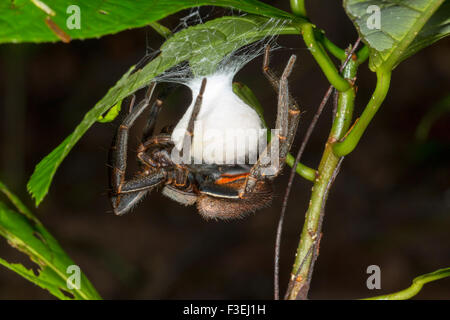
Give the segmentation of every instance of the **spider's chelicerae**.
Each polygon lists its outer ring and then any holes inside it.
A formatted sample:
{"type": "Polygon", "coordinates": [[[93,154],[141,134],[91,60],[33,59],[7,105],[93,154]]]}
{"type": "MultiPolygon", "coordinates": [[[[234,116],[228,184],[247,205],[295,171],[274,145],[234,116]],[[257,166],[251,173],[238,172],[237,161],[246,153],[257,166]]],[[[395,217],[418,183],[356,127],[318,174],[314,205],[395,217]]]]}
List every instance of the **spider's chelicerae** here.
{"type": "MultiPolygon", "coordinates": [[[[158,187],[162,187],[162,193],[172,199],[184,205],[196,205],[199,212],[204,218],[229,219],[241,217],[248,213],[269,205],[272,199],[272,181],[282,171],[286,157],[294,139],[300,115],[299,107],[288,92],[288,77],[292,70],[296,58],[293,54],[287,64],[280,79],[269,69],[269,49],[267,46],[265,53],[262,71],[278,94],[278,101],[276,127],[278,133],[267,146],[267,151],[277,147],[278,164],[275,171],[268,175],[266,170],[269,165],[259,158],[254,164],[228,165],[230,164],[178,163],[173,161],[171,154],[176,145],[172,135],[166,132],[154,133],[157,116],[163,103],[157,98],[153,103],[151,98],[156,82],[150,85],[145,97],[140,103],[134,106],[132,101],[129,113],[119,127],[111,151],[111,190],[110,198],[114,213],[120,215],[129,211],[146,193],[158,187]],[[127,149],[129,130],[136,120],[149,107],[149,120],[137,152],[140,170],[133,179],[125,180],[127,162],[127,149]]],[[[194,131],[194,124],[198,117],[207,117],[208,112],[202,109],[202,102],[208,91],[207,78],[201,80],[199,92],[191,106],[191,111],[185,122],[184,139],[192,139],[194,131]]],[[[237,115],[227,115],[232,118],[237,115]]]]}

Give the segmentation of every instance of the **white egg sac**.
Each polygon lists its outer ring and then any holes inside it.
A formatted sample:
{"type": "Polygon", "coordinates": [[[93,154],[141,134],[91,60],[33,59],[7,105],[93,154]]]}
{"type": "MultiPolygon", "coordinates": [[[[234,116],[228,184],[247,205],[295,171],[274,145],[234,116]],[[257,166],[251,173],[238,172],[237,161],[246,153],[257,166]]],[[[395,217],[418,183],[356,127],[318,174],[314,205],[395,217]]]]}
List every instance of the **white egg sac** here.
{"type": "MultiPolygon", "coordinates": [[[[246,163],[251,164],[257,161],[258,154],[258,145],[265,141],[266,137],[262,121],[256,111],[239,98],[233,91],[232,82],[234,74],[219,73],[208,76],[201,107],[195,122],[190,157],[195,163],[222,164],[246,163]]],[[[193,100],[186,112],[176,126],[172,134],[172,138],[177,150],[183,150],[183,139],[203,78],[195,78],[187,83],[193,94],[193,100]]]]}

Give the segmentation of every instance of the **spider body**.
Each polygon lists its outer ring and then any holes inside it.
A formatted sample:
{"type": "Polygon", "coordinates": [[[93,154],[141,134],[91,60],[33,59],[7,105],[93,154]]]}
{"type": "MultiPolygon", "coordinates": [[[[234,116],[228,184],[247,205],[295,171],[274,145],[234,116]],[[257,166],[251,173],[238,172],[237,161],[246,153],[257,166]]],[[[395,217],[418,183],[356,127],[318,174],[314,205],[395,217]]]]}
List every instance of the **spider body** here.
{"type": "MultiPolygon", "coordinates": [[[[112,190],[110,197],[114,213],[120,215],[130,211],[150,190],[161,187],[164,195],[183,205],[196,205],[199,212],[204,218],[223,219],[237,218],[269,205],[272,199],[272,181],[281,171],[295,135],[300,113],[297,105],[288,92],[287,78],[291,71],[296,57],[291,57],[280,80],[268,68],[268,49],[267,47],[263,68],[264,73],[279,94],[276,127],[278,133],[267,146],[267,150],[277,150],[277,165],[274,171],[268,175],[265,169],[272,164],[264,163],[259,157],[255,164],[228,164],[184,162],[174,161],[173,152],[177,147],[171,131],[154,134],[156,119],[163,102],[157,99],[151,104],[151,99],[156,83],[151,83],[144,100],[134,107],[134,98],[131,103],[130,112],[119,127],[111,151],[111,166],[110,179],[112,190]],[[134,178],[126,181],[125,174],[127,161],[128,137],[129,129],[140,115],[150,106],[149,120],[143,135],[142,143],[138,147],[137,154],[140,170],[134,178]]],[[[194,131],[194,123],[201,109],[203,97],[208,80],[203,79],[197,96],[185,125],[184,141],[193,137],[194,131]]],[[[192,159],[191,150],[182,150],[192,159]]]]}
{"type": "Polygon", "coordinates": [[[162,134],[148,140],[139,146],[137,156],[141,169],[135,178],[122,185],[117,195],[112,197],[112,203],[115,214],[120,215],[128,211],[151,189],[162,186],[162,194],[183,205],[196,205],[199,213],[206,218],[215,218],[226,219],[244,216],[245,214],[269,205],[272,199],[272,192],[271,181],[261,180],[252,192],[241,198],[239,192],[245,183],[251,169],[250,165],[182,164],[174,164],[170,157],[171,149],[175,146],[168,135],[162,134]]]}

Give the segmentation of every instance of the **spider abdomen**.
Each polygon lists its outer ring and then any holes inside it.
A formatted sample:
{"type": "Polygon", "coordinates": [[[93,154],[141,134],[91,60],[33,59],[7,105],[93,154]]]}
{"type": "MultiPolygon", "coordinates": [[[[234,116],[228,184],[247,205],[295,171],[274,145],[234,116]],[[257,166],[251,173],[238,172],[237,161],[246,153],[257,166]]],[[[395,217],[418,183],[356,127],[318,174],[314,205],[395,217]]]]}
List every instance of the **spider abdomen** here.
{"type": "Polygon", "coordinates": [[[229,219],[242,218],[247,214],[268,206],[271,204],[273,196],[272,186],[269,181],[258,181],[254,191],[245,195],[245,197],[236,199],[211,196],[210,194],[201,194],[197,199],[197,209],[202,216],[207,219],[221,219],[225,220],[229,219]]]}

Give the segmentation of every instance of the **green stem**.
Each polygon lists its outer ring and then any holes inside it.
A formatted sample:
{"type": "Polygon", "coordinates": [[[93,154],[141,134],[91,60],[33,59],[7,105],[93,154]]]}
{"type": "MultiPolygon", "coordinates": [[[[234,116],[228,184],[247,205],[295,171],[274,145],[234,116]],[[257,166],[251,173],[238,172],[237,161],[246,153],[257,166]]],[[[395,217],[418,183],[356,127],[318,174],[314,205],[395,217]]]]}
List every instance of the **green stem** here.
{"type": "Polygon", "coordinates": [[[314,29],[314,34],[316,38],[324,47],[329,52],[335,57],[340,60],[344,60],[346,57],[346,51],[339,47],[326,37],[323,31],[318,29],[314,29]]]}
{"type": "Polygon", "coordinates": [[[403,290],[394,293],[372,297],[364,299],[362,300],[404,300],[409,299],[413,297],[419,293],[425,284],[434,281],[448,277],[450,277],[450,268],[443,268],[427,274],[422,275],[413,279],[411,286],[403,290]]]}
{"type": "Polygon", "coordinates": [[[402,290],[398,292],[385,295],[378,296],[362,299],[363,300],[406,300],[411,298],[418,294],[421,290],[423,286],[423,284],[419,283],[413,283],[411,286],[406,289],[402,290]]]}
{"type": "Polygon", "coordinates": [[[305,7],[304,0],[290,0],[291,11],[296,15],[299,16],[303,17],[307,17],[307,15],[305,7]]]}
{"type": "Polygon", "coordinates": [[[330,58],[326,53],[322,47],[316,40],[314,34],[314,26],[309,23],[303,23],[301,27],[303,38],[306,45],[324,73],[329,82],[339,91],[342,92],[348,90],[351,86],[349,82],[344,78],[342,77],[330,58]]]}
{"type": "Polygon", "coordinates": [[[333,150],[336,156],[345,156],[354,150],[364,132],[381,105],[385,98],[389,89],[391,75],[391,71],[387,71],[383,69],[379,69],[377,72],[377,82],[375,90],[370,100],[361,116],[344,140],[334,144],[333,150]]]}
{"type": "Polygon", "coordinates": [[[334,56],[338,59],[340,60],[345,59],[346,55],[345,54],[345,50],[344,50],[336,45],[332,42],[326,37],[324,35],[321,42],[324,47],[334,56]]]}
{"type": "Polygon", "coordinates": [[[369,56],[369,48],[365,45],[360,49],[358,50],[356,54],[358,59],[358,64],[361,64],[367,60],[369,56]]]}
{"type": "MultiPolygon", "coordinates": [[[[310,181],[314,181],[316,177],[316,170],[313,169],[299,162],[296,168],[296,172],[302,177],[310,181]]],[[[285,162],[292,168],[295,162],[295,157],[291,154],[289,153],[286,158],[285,162]]]]}
{"type": "MultiPolygon", "coordinates": [[[[324,49],[316,40],[316,34],[319,32],[313,24],[303,22],[297,26],[301,30],[304,42],[318,64],[324,73],[329,82],[339,91],[345,91],[349,89],[351,85],[343,78],[324,49]]],[[[304,0],[290,0],[291,10],[295,15],[306,18],[306,12],[304,4],[304,0]]],[[[322,35],[318,37],[322,39],[323,46],[327,48],[332,54],[341,58],[345,58],[342,53],[340,48],[335,45],[329,40],[322,35]]]]}
{"type": "MultiPolygon", "coordinates": [[[[336,45],[325,36],[323,31],[316,28],[310,23],[310,27],[312,27],[312,33],[311,39],[308,39],[308,48],[313,48],[318,47],[314,40],[314,37],[334,56],[340,60],[346,59],[346,54],[344,50],[336,45]]],[[[300,17],[307,18],[306,8],[305,10],[304,0],[290,0],[291,10],[294,14],[300,17]]],[[[325,61],[328,60],[325,52],[323,50],[317,54],[321,54],[323,57],[320,59],[322,63],[328,64],[332,61],[325,61]]],[[[322,67],[320,63],[318,64],[322,67]]],[[[317,60],[316,56],[314,56],[316,59],[317,60]]],[[[306,32],[310,32],[309,30],[306,32]]]]}
{"type": "MultiPolygon", "coordinates": [[[[312,268],[313,260],[311,252],[315,250],[316,245],[320,238],[320,220],[321,214],[325,200],[328,186],[338,164],[340,159],[333,152],[332,147],[333,143],[341,138],[349,128],[353,111],[355,94],[355,89],[352,85],[348,90],[339,93],[338,102],[338,106],[335,119],[318,169],[318,173],[313,186],[309,207],[306,213],[305,222],[300,239],[294,264],[291,275],[294,280],[294,284],[289,299],[295,299],[300,295],[306,296],[308,289],[309,282],[308,277],[312,268]],[[297,273],[300,265],[302,269],[297,273]],[[297,274],[298,278],[294,279],[297,274]]],[[[358,65],[357,61],[350,60],[344,70],[343,76],[348,79],[352,79],[355,77],[358,65]]]]}
{"type": "MultiPolygon", "coordinates": [[[[346,51],[335,44],[325,36],[324,31],[316,29],[314,32],[316,39],[322,44],[325,49],[329,52],[336,58],[340,60],[345,60],[347,56],[346,55],[346,51]]],[[[358,64],[361,64],[367,60],[369,56],[369,48],[365,45],[355,53],[358,60],[358,64]]]]}

